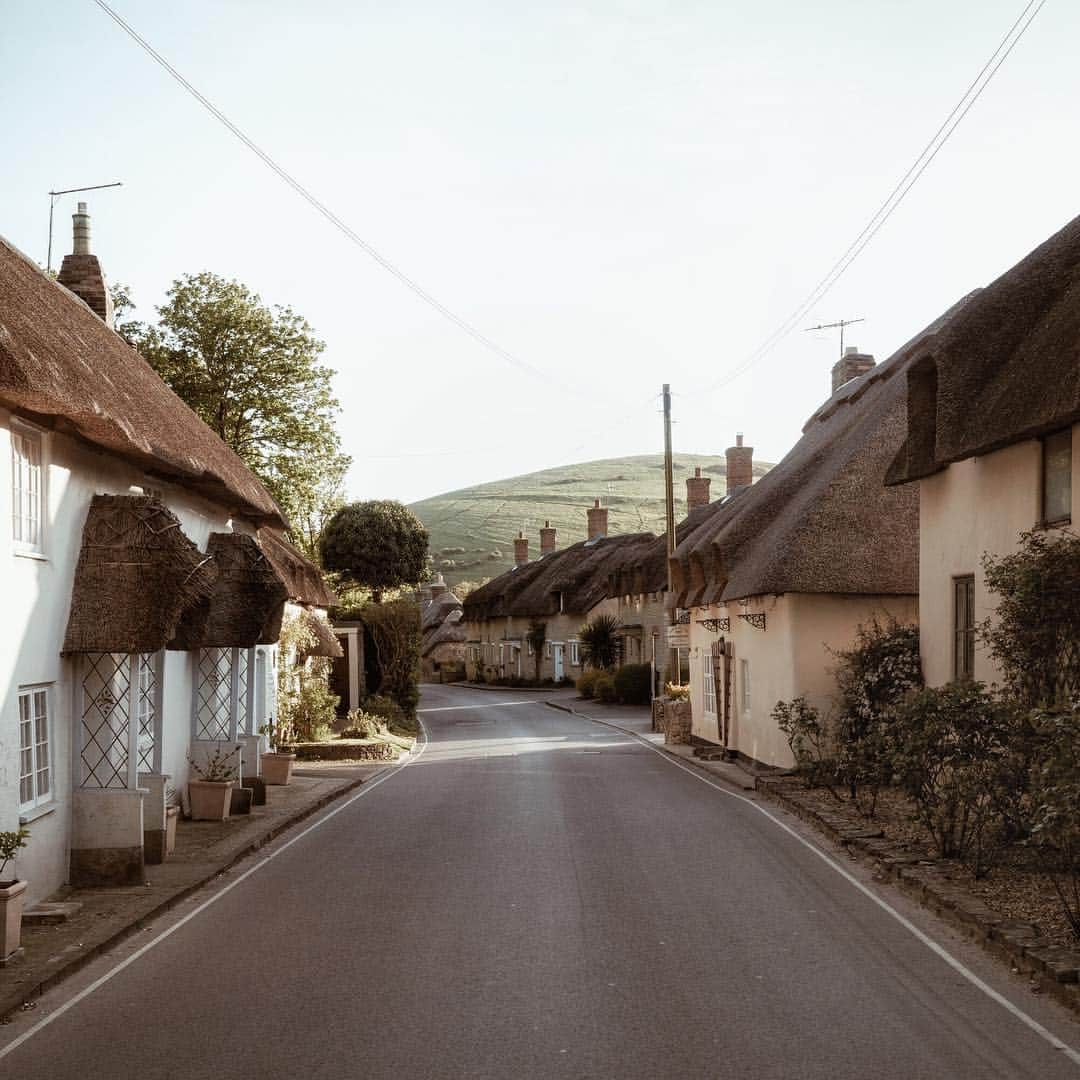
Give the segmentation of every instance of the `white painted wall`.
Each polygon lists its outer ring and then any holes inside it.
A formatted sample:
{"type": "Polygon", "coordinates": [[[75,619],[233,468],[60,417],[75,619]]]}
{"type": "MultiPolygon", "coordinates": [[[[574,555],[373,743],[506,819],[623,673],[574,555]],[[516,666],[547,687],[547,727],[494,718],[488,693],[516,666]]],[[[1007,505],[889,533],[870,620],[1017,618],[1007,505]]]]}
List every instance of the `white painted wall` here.
{"type": "MultiPolygon", "coordinates": [[[[133,485],[151,486],[179,519],[186,534],[204,551],[212,531],[252,531],[246,524],[231,521],[227,510],[181,488],[148,478],[142,471],[104,452],[91,449],[62,434],[43,432],[47,508],[43,558],[18,555],[12,542],[11,414],[0,408],[0,581],[5,599],[5,616],[0,627],[0,830],[18,828],[19,747],[17,690],[24,685],[49,685],[55,801],[50,810],[29,823],[32,840],[16,861],[18,874],[29,881],[27,903],[34,903],[66,882],[71,829],[72,750],[75,715],[76,659],[60,657],[84,523],[93,494],[130,494],[133,485]]],[[[194,656],[186,653],[166,652],[164,666],[163,703],[163,772],[173,775],[170,783],[178,789],[187,779],[194,656]]]]}
{"type": "MultiPolygon", "coordinates": [[[[942,686],[953,678],[953,577],[973,574],[975,579],[975,616],[977,624],[992,614],[996,602],[986,586],[981,561],[983,552],[1005,555],[1015,550],[1020,532],[1034,528],[1041,514],[1041,442],[1028,440],[987,455],[963,460],[920,482],[920,604],[921,648],[924,673],[928,685],[942,686]]],[[[1072,499],[1074,516],[1080,512],[1080,423],[1073,427],[1072,499]]],[[[985,650],[976,645],[975,678],[990,683],[998,677],[997,669],[985,650]]]]}

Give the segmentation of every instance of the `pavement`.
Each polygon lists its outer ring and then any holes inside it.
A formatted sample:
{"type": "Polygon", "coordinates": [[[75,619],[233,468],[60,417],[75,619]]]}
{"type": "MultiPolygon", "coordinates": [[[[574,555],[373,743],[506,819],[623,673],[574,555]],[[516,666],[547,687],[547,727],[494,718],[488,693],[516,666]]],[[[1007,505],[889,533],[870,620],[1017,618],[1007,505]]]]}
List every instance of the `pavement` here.
{"type": "Polygon", "coordinates": [[[384,763],[324,766],[312,763],[295,770],[289,786],[267,788],[267,804],[222,822],[178,821],[176,850],[165,863],[147,866],[145,886],[89,889],[64,888],[48,901],[80,904],[76,914],[63,923],[22,927],[22,956],[0,969],[0,1021],[83,968],[88,962],[132,935],[147,929],[166,912],[292,826],[376,776],[400,765],[384,763]]]}
{"type": "Polygon", "coordinates": [[[245,1074],[319,1080],[361,1075],[367,1080],[559,1080],[563,1078],[799,1080],[1056,1080],[1077,1075],[1077,1028],[1054,1003],[1028,995],[971,944],[949,938],[931,916],[901,898],[883,901],[858,863],[839,863],[799,831],[797,822],[620,730],[518,695],[425,686],[421,705],[427,745],[411,763],[344,800],[234,877],[205,889],[185,916],[167,912],[134,953],[126,947],[95,959],[78,978],[43,995],[37,1009],[0,1030],[0,1073],[25,1080],[139,1076],[141,1080],[245,1074]]]}

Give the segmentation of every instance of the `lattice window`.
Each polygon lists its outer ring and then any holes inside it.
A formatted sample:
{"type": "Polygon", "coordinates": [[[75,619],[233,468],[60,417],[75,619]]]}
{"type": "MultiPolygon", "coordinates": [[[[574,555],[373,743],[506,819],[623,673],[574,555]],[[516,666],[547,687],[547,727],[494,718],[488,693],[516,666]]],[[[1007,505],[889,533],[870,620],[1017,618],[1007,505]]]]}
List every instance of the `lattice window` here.
{"type": "Polygon", "coordinates": [[[82,787],[112,788],[129,786],[128,758],[130,742],[130,656],[126,654],[85,654],[82,681],[81,747],[82,787]]]}
{"type": "Polygon", "coordinates": [[[232,679],[235,650],[226,648],[200,649],[196,697],[195,738],[199,740],[212,741],[225,741],[234,737],[232,703],[232,679]]]}

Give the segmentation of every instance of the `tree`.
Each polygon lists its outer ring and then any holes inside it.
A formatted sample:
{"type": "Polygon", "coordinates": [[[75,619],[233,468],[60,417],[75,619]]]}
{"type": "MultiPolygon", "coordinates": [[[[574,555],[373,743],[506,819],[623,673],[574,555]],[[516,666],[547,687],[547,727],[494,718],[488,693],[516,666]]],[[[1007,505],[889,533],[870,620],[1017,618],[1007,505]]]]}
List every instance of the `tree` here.
{"type": "MultiPolygon", "coordinates": [[[[286,306],[269,308],[242,284],[205,272],[176,279],[169,291],[167,303],[158,308],[159,321],[156,327],[129,320],[120,324],[120,331],[167,383],[250,467],[268,488],[291,523],[293,540],[310,554],[315,554],[317,537],[326,518],[341,504],[342,482],[351,459],[342,453],[335,423],[340,407],[331,390],[332,371],[318,362],[324,347],[305,320],[286,306]]],[[[122,315],[133,307],[129,290],[120,285],[113,291],[122,315]]]]}
{"type": "Polygon", "coordinates": [[[395,500],[376,500],[348,504],[337,510],[322,530],[319,545],[323,566],[342,575],[346,583],[371,589],[375,603],[381,602],[384,589],[416,584],[422,580],[427,566],[428,532],[410,510],[395,500]]]}
{"type": "Polygon", "coordinates": [[[583,663],[595,668],[610,669],[617,665],[620,651],[620,643],[618,634],[619,624],[615,617],[608,615],[598,615],[581,629],[580,636],[583,663]]]}
{"type": "Polygon", "coordinates": [[[532,650],[534,659],[535,681],[540,683],[543,654],[546,642],[546,623],[538,621],[531,621],[526,636],[527,643],[532,650]]]}

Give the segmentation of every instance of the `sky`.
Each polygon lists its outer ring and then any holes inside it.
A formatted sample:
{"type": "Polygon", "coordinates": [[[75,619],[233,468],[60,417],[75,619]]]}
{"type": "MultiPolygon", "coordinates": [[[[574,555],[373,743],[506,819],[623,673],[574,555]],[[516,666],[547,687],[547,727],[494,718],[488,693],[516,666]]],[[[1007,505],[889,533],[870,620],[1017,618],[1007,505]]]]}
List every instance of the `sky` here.
{"type": "Polygon", "coordinates": [[[846,339],[882,360],[964,294],[991,281],[1080,212],[1080,140],[1075,139],[1080,5],[1051,0],[910,194],[835,287],[779,345],[735,380],[726,380],[808,296],[907,170],[1025,6],[1024,0],[734,0],[548,3],[225,0],[114,0],[114,8],[205,96],[384,257],[515,359],[490,351],[422,301],[309,206],[150,59],[92,0],[2,0],[0,111],[6,150],[0,176],[0,234],[44,264],[50,190],[122,180],[123,187],[58,200],[54,262],[68,250],[76,198],[88,200],[96,251],[108,278],[132,288],[139,318],[150,319],[176,276],[207,270],[244,282],[270,304],[289,304],[316,328],[335,376],[350,498],[418,498],[550,466],[662,450],[661,383],[672,384],[675,452],[722,453],[740,430],[760,460],[779,461],[828,392],[837,332],[803,332],[801,326],[863,317],[846,339]]]}

